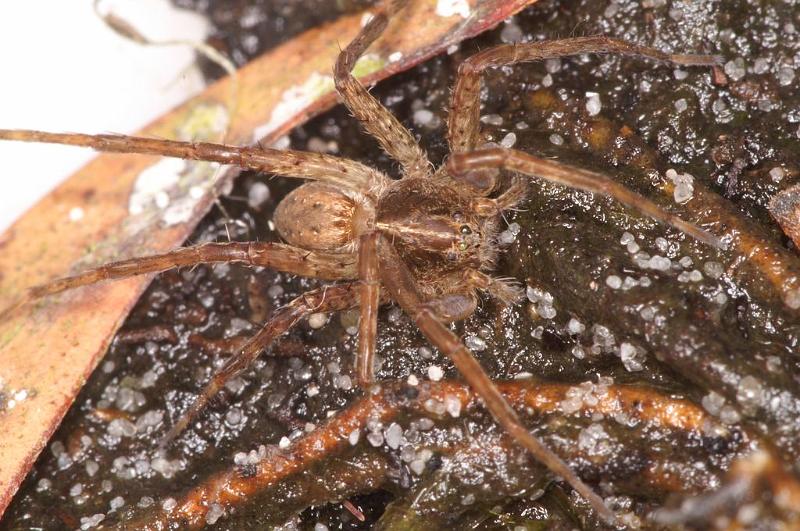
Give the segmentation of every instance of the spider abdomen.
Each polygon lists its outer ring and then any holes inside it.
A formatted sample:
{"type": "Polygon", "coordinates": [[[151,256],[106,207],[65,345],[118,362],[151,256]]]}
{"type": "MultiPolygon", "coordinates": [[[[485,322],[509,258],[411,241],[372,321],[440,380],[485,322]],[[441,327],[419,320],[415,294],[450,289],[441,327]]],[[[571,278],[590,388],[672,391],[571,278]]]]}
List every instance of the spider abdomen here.
{"type": "Polygon", "coordinates": [[[315,182],[302,185],[291,192],[280,202],[275,211],[274,220],[278,233],[289,244],[311,250],[336,251],[351,245],[359,232],[359,226],[366,222],[362,206],[356,197],[336,187],[315,182]]]}

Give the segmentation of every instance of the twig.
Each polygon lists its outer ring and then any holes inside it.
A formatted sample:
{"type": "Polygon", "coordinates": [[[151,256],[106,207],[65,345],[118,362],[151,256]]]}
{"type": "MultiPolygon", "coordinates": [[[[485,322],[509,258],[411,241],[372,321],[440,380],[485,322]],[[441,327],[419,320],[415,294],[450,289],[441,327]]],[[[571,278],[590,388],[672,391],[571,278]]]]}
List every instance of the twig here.
{"type": "MultiPolygon", "coordinates": [[[[320,427],[295,442],[284,451],[277,452],[249,468],[246,474],[238,467],[216,474],[188,492],[169,510],[161,509],[146,518],[120,524],[120,529],[166,529],[177,524],[183,528],[204,527],[210,506],[227,512],[248,502],[254,495],[327,461],[352,446],[348,438],[352,432],[364,430],[370,421],[388,422],[404,413],[431,415],[429,410],[432,403],[457,400],[463,411],[476,403],[475,397],[466,385],[454,382],[425,382],[415,387],[394,383],[377,388],[320,427]]],[[[671,430],[702,438],[703,425],[711,420],[701,409],[687,401],[672,398],[646,389],[618,386],[600,386],[592,400],[584,400],[574,412],[577,418],[590,419],[595,415],[607,415],[610,423],[613,412],[624,412],[632,422],[639,425],[635,435],[671,430]]],[[[516,407],[522,407],[534,416],[561,412],[562,404],[576,388],[563,384],[538,384],[532,381],[500,383],[501,390],[516,407]]],[[[654,490],[673,490],[676,484],[670,477],[676,471],[653,453],[654,465],[632,481],[637,489],[644,483],[654,490]]],[[[572,444],[568,448],[556,448],[559,452],[572,457],[580,456],[579,462],[590,463],[595,472],[613,470],[609,462],[610,456],[594,455],[587,461],[587,451],[572,444]]],[[[731,433],[731,442],[725,446],[727,451],[735,452],[737,447],[746,448],[747,436],[740,433],[735,437],[731,433]]],[[[645,439],[640,439],[645,453],[652,449],[645,439]]],[[[517,450],[513,444],[509,443],[503,451],[517,450]]]]}

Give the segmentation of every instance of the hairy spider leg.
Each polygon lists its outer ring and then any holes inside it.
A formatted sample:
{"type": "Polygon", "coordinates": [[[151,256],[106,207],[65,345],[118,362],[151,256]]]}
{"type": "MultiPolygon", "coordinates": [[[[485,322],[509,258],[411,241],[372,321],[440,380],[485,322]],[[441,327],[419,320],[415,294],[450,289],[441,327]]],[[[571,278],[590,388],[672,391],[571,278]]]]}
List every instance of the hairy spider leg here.
{"type": "Polygon", "coordinates": [[[606,507],[601,497],[587,485],[554,453],[524,427],[515,411],[503,396],[470,351],[463,344],[457,336],[439,320],[432,309],[422,298],[411,273],[389,241],[382,234],[377,242],[380,277],[385,287],[433,345],[452,360],[455,366],[471,387],[483,400],[485,405],[495,420],[520,444],[552,472],[566,481],[590,503],[600,516],[609,522],[617,522],[614,513],[606,507]]]}
{"type": "Polygon", "coordinates": [[[457,81],[453,91],[448,119],[448,136],[452,153],[466,152],[475,149],[479,138],[481,77],[486,68],[513,65],[517,63],[538,61],[554,58],[584,54],[617,54],[635,56],[676,65],[689,66],[717,65],[722,61],[719,55],[671,55],[652,48],[641,46],[617,39],[601,36],[590,36],[548,41],[500,45],[475,54],[467,59],[459,65],[457,81]]]}
{"type": "Polygon", "coordinates": [[[394,115],[381,105],[351,73],[357,60],[385,29],[391,16],[407,4],[407,0],[387,1],[383,10],[372,17],[367,24],[339,55],[334,70],[335,86],[345,105],[371,136],[375,138],[386,153],[401,164],[404,176],[417,177],[427,177],[431,175],[431,166],[426,155],[413,136],[394,115]]]}
{"type": "Polygon", "coordinates": [[[368,196],[388,182],[388,177],[377,170],[355,161],[321,153],[254,147],[246,147],[204,142],[187,142],[122,135],[104,134],[95,135],[64,133],[53,133],[30,130],[14,130],[0,129],[0,140],[50,143],[87,147],[103,152],[134,153],[222,163],[265,173],[319,181],[361,192],[368,196]]]}
{"type": "MultiPolygon", "coordinates": [[[[162,272],[173,268],[191,266],[203,263],[241,263],[252,266],[261,266],[303,276],[334,280],[355,278],[357,270],[355,256],[350,254],[315,252],[278,243],[258,242],[227,242],[223,243],[209,243],[177,249],[167,253],[115,262],[68,277],[30,288],[21,300],[0,313],[0,321],[24,303],[44,296],[103,281],[121,279],[143,274],[162,272]]],[[[161,445],[168,443],[181,433],[214,395],[231,379],[252,363],[259,353],[276,338],[291,328],[300,319],[316,311],[337,311],[357,306],[357,293],[353,283],[339,286],[330,286],[306,293],[279,310],[254,337],[249,340],[212,378],[189,408],[172,427],[162,440],[161,445]]]]}
{"type": "Polygon", "coordinates": [[[258,332],[247,341],[235,355],[228,359],[224,365],[215,373],[190,406],[173,425],[160,442],[161,448],[169,443],[182,433],[207,404],[225,385],[229,381],[251,365],[262,351],[280,336],[290,330],[295,324],[312,313],[342,311],[357,307],[360,294],[360,282],[351,282],[338,285],[327,286],[304,293],[276,311],[258,332]]]}
{"type": "MultiPolygon", "coordinates": [[[[591,36],[540,42],[500,45],[475,54],[461,63],[452,96],[448,118],[448,138],[452,154],[468,152],[478,148],[480,121],[480,95],[483,72],[488,68],[589,53],[630,55],[685,66],[718,64],[721,60],[719,56],[705,55],[671,55],[652,48],[640,46],[622,40],[599,36],[591,36]]],[[[457,179],[469,185],[480,195],[488,195],[495,187],[499,172],[496,168],[484,167],[460,175],[457,179]]]]}
{"type": "Polygon", "coordinates": [[[223,242],[219,243],[208,243],[176,249],[165,253],[113,262],[75,275],[54,280],[28,289],[19,300],[0,312],[0,321],[4,320],[20,307],[42,297],[107,280],[121,279],[144,274],[161,272],[180,267],[192,266],[203,263],[241,263],[252,266],[261,266],[299,275],[331,280],[344,280],[356,278],[357,272],[355,256],[351,254],[317,252],[278,243],[260,242],[223,242]]]}
{"type": "Polygon", "coordinates": [[[494,148],[485,150],[453,154],[447,162],[448,171],[453,175],[463,175],[471,171],[489,168],[504,169],[539,178],[569,187],[610,197],[658,221],[673,227],[704,243],[719,249],[726,249],[724,242],[709,232],[666,211],[656,204],[604,175],[538,157],[513,149],[494,148]]]}
{"type": "Polygon", "coordinates": [[[359,385],[364,389],[368,389],[374,378],[374,360],[377,337],[377,316],[380,303],[380,281],[378,273],[377,254],[377,241],[378,235],[375,231],[360,236],[358,256],[358,269],[360,282],[359,289],[359,304],[360,310],[359,333],[356,360],[356,369],[359,385]]]}

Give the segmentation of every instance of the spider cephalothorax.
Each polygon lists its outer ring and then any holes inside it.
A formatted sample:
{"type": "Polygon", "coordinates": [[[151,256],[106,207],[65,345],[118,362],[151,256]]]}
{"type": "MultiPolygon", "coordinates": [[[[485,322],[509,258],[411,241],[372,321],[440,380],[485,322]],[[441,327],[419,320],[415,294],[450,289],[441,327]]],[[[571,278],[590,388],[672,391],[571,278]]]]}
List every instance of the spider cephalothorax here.
{"type": "Polygon", "coordinates": [[[417,276],[431,276],[447,274],[467,268],[493,270],[496,253],[495,240],[499,210],[479,214],[476,210],[476,196],[466,193],[451,180],[407,179],[392,184],[380,198],[376,223],[376,228],[391,237],[404,259],[414,270],[417,276]]]}
{"type": "Polygon", "coordinates": [[[30,289],[22,302],[102,280],[121,278],[207,262],[238,262],[341,283],[307,293],[282,308],[216,374],[167,436],[175,437],[227,381],[249,365],[275,339],[308,314],[360,308],[357,374],[363,388],[372,385],[378,309],[381,301],[395,301],[439,350],[450,358],[496,420],[517,442],[584,496],[604,519],[613,520],[613,514],[582,480],[523,426],[518,416],[469,351],[446,324],[467,317],[474,311],[481,292],[508,304],[517,301],[521,293],[514,283],[491,276],[498,255],[497,234],[502,212],[515,207],[524,198],[526,189],[519,175],[536,177],[590,192],[604,194],[707,243],[720,246],[720,241],[709,233],[666,212],[653,203],[603,175],[508,149],[478,149],[481,74],[486,68],[570,55],[614,52],[685,65],[714,64],[718,58],[703,56],[667,55],[655,50],[604,37],[587,37],[495,47],[471,57],[460,66],[448,120],[448,140],[452,151],[446,163],[435,172],[411,133],[351,75],[354,63],[386,27],[389,19],[405,2],[389,2],[385,11],[376,15],[341,53],[334,69],[335,86],[345,105],[401,168],[401,179],[392,179],[365,164],[324,154],[109,135],[54,134],[35,131],[0,130],[0,139],[51,142],[86,146],[105,151],[152,154],[225,163],[269,173],[312,180],[286,196],[276,210],[275,225],[285,243],[239,242],[213,243],[177,249],[169,253],[117,262],[30,289]]]}

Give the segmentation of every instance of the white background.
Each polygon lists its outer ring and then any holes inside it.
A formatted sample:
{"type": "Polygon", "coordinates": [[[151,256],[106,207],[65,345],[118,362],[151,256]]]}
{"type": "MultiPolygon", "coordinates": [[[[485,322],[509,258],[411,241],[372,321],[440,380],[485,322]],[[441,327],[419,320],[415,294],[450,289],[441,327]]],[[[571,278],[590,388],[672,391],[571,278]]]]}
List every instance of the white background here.
{"type": "MultiPolygon", "coordinates": [[[[21,128],[65,132],[100,133],[132,133],[202,88],[202,78],[194,66],[194,51],[187,47],[142,46],[118,36],[94,13],[92,0],[2,0],[0,4],[0,129],[21,128]]],[[[0,232],[61,181],[95,155],[92,151],[81,148],[0,141],[0,232]]],[[[207,21],[193,13],[177,10],[165,0],[105,0],[101,5],[123,18],[152,40],[185,39],[203,41],[208,30],[207,21]]]]}

